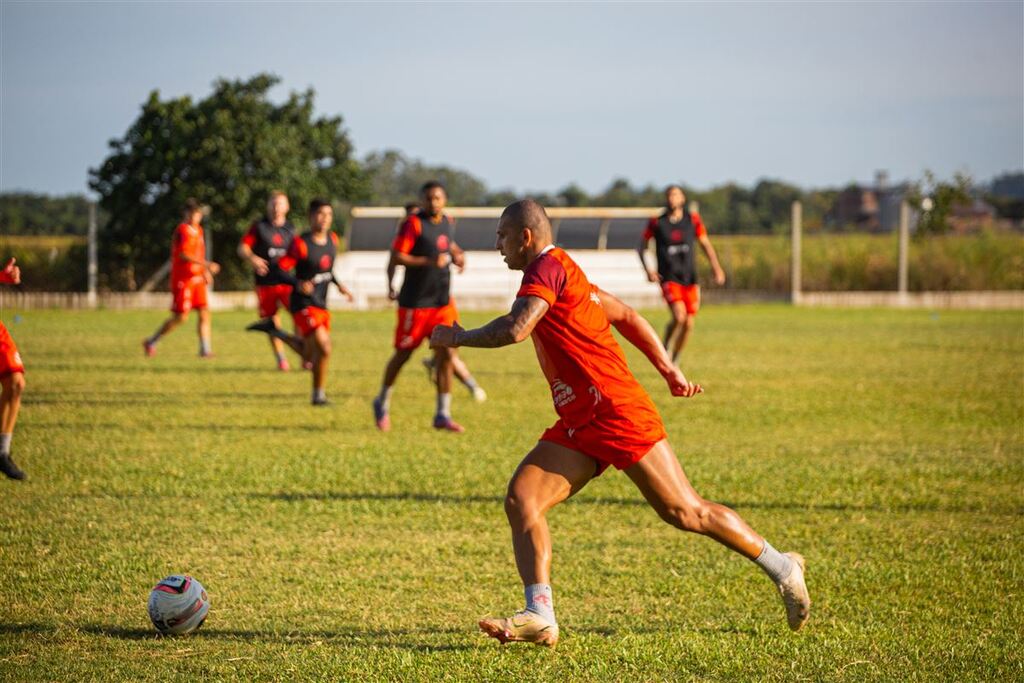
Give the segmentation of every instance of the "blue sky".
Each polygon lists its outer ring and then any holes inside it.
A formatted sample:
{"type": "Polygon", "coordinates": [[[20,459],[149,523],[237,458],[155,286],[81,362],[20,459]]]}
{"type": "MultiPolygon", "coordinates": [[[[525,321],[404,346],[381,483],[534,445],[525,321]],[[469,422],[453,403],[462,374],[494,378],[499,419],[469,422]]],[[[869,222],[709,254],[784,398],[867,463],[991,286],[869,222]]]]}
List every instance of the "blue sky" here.
{"type": "Polygon", "coordinates": [[[320,114],[342,115],[360,156],[386,148],[471,171],[495,188],[554,190],[574,181],[595,192],[619,176],[636,183],[681,181],[701,189],[730,180],[746,184],[766,176],[815,187],[871,180],[875,169],[887,169],[894,179],[918,178],[926,167],[944,178],[964,169],[980,180],[1024,166],[1024,3],[451,4],[14,2],[3,0],[0,18],[0,188],[60,193],[85,191],[87,169],[103,161],[109,139],[123,134],[151,89],[167,96],[205,96],[216,77],[243,78],[267,70],[284,78],[278,94],[313,86],[320,114]]]}

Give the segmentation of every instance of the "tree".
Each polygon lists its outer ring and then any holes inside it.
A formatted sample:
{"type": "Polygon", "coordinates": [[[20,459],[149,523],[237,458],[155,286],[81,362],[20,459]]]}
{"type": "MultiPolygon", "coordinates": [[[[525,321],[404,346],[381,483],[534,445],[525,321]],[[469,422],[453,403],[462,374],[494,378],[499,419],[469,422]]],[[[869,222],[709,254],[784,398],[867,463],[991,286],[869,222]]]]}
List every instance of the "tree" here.
{"type": "Polygon", "coordinates": [[[430,166],[417,159],[410,159],[397,150],[390,149],[369,154],[365,159],[364,168],[370,180],[371,200],[376,205],[399,205],[418,200],[421,186],[431,180],[439,181],[445,186],[450,204],[464,206],[476,206],[488,204],[488,189],[483,181],[467,172],[447,166],[430,166]]]}
{"type": "Polygon", "coordinates": [[[952,182],[939,181],[931,171],[925,170],[923,180],[910,187],[906,199],[914,209],[922,209],[917,225],[917,235],[943,234],[949,231],[948,219],[956,205],[969,204],[972,200],[972,179],[964,173],[957,172],[952,182]]]}
{"type": "Polygon", "coordinates": [[[89,207],[87,198],[82,195],[50,196],[42,194],[19,192],[0,193],[0,233],[11,235],[77,235],[84,236],[87,232],[89,207]]]}
{"type": "Polygon", "coordinates": [[[111,216],[100,231],[102,265],[111,285],[135,289],[138,277],[149,274],[167,259],[171,232],[186,198],[193,196],[212,207],[206,226],[214,257],[224,268],[220,286],[243,285],[249,278],[234,254],[237,242],[249,223],[264,212],[266,199],[274,188],[288,192],[295,214],[302,217],[305,204],[316,195],[336,201],[358,201],[368,196],[368,183],[355,158],[340,117],[314,117],[314,91],[292,92],[282,104],[271,103],[267,93],[280,81],[275,75],[261,74],[247,80],[216,80],[211,95],[194,103],[189,96],[161,101],[158,91],[153,91],[123,138],[110,141],[111,155],[97,168],[90,170],[90,187],[99,194],[101,207],[111,216]]]}

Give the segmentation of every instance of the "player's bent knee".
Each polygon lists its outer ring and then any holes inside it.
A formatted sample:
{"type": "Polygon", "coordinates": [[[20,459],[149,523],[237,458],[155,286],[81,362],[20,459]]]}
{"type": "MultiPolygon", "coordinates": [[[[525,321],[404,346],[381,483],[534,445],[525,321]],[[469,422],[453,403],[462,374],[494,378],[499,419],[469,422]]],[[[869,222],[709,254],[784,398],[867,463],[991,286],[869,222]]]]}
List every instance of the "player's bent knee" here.
{"type": "Polygon", "coordinates": [[[11,375],[11,388],[12,394],[15,398],[20,397],[24,390],[26,385],[26,382],[24,374],[20,372],[16,372],[11,375]]]}
{"type": "Polygon", "coordinates": [[[703,504],[696,505],[676,505],[668,506],[659,510],[659,515],[664,521],[681,530],[697,533],[703,533],[707,526],[706,522],[710,512],[709,506],[703,504]]]}

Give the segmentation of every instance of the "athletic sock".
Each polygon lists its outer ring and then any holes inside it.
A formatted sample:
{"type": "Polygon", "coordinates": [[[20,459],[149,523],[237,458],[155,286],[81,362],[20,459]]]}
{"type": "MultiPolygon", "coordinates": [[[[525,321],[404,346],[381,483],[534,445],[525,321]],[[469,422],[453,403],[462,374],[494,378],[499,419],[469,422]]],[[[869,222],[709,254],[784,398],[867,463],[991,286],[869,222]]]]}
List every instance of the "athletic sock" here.
{"type": "Polygon", "coordinates": [[[554,612],[551,586],[548,584],[538,583],[525,586],[526,610],[533,612],[539,615],[552,623],[556,623],[555,613],[554,612]]]}
{"type": "Polygon", "coordinates": [[[472,394],[479,386],[474,377],[470,375],[461,381],[472,394]]]}
{"type": "Polygon", "coordinates": [[[0,434],[0,454],[10,454],[11,443],[13,434],[9,433],[0,434]]]}
{"type": "Polygon", "coordinates": [[[200,344],[199,351],[200,355],[208,355],[212,352],[211,347],[211,341],[205,338],[200,338],[200,344]]]}
{"type": "Polygon", "coordinates": [[[161,336],[158,331],[151,336],[146,339],[147,344],[151,346],[156,345],[159,340],[161,336]]]}
{"type": "Polygon", "coordinates": [[[388,413],[390,406],[390,401],[393,390],[393,386],[382,385],[380,392],[377,397],[378,402],[384,411],[388,413]]]}
{"type": "Polygon", "coordinates": [[[758,557],[753,561],[777,584],[788,577],[792,570],[793,565],[793,561],[790,557],[779,552],[765,540],[763,548],[758,557]]]}
{"type": "Polygon", "coordinates": [[[275,353],[276,359],[279,364],[285,361],[286,357],[284,353],[275,351],[275,353]]]}
{"type": "Polygon", "coordinates": [[[321,388],[316,388],[313,390],[312,399],[315,401],[319,401],[326,400],[326,394],[325,389],[321,388]]]}
{"type": "Polygon", "coordinates": [[[451,407],[451,393],[439,393],[437,396],[437,403],[436,401],[437,408],[436,412],[438,416],[442,416],[450,419],[451,407]]]}

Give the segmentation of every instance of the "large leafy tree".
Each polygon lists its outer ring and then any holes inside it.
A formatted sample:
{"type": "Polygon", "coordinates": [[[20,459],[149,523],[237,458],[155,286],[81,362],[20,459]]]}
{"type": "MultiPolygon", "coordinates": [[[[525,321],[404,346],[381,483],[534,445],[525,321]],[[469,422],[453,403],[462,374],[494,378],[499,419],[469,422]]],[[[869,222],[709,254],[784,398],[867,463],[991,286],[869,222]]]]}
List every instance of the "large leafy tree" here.
{"type": "Polygon", "coordinates": [[[239,286],[249,281],[233,252],[248,223],[263,213],[268,193],[277,188],[289,194],[297,222],[303,222],[303,206],[315,195],[341,203],[366,199],[370,185],[352,154],[352,147],[340,117],[314,117],[314,91],[292,92],[280,105],[269,100],[269,91],[280,79],[263,73],[248,80],[217,80],[209,97],[194,102],[189,96],[162,101],[158,91],[153,91],[123,138],[110,141],[110,156],[97,168],[90,170],[90,187],[100,195],[100,205],[110,217],[101,228],[103,270],[111,286],[133,288],[167,259],[171,232],[180,216],[180,207],[189,196],[210,205],[211,211],[205,225],[215,258],[225,267],[220,286],[239,286]]]}

